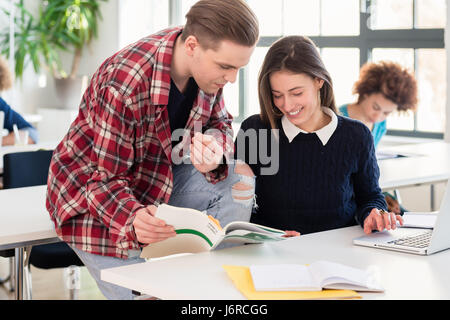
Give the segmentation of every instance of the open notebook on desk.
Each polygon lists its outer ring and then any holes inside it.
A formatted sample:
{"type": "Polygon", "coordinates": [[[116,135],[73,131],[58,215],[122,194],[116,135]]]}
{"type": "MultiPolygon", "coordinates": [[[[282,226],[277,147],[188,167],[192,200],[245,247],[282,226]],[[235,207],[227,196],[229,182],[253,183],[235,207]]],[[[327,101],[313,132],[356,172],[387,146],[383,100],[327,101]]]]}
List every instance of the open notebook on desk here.
{"type": "Polygon", "coordinates": [[[403,220],[403,224],[401,227],[398,223],[398,227],[410,228],[433,229],[437,218],[438,210],[433,212],[405,212],[403,216],[402,215],[403,220]]]}
{"type": "Polygon", "coordinates": [[[254,265],[250,266],[250,270],[255,289],[257,291],[320,291],[323,289],[334,289],[381,292],[384,290],[372,274],[363,270],[332,262],[326,261],[317,261],[308,265],[288,264],[254,265]]]}
{"type": "Polygon", "coordinates": [[[384,291],[375,275],[366,271],[327,261],[318,261],[309,265],[289,264],[277,264],[244,266],[222,265],[225,271],[235,286],[247,299],[258,300],[266,299],[273,300],[286,300],[290,299],[295,300],[308,299],[339,299],[362,298],[355,290],[360,291],[367,291],[380,292],[384,291]]]}

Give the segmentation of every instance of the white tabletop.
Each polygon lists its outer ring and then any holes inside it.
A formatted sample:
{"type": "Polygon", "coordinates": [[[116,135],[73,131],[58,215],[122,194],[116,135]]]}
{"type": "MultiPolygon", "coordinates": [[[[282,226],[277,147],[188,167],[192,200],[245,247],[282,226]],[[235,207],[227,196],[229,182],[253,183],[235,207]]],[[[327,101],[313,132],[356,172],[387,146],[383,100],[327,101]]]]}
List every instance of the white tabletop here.
{"type": "Polygon", "coordinates": [[[50,218],[45,206],[46,185],[42,186],[38,186],[12,189],[0,190],[0,249],[7,249],[28,246],[26,245],[40,244],[59,241],[57,237],[53,223],[50,218]]]}
{"type": "Polygon", "coordinates": [[[450,143],[440,142],[427,143],[413,144],[384,148],[380,151],[386,152],[390,151],[396,153],[410,155],[407,157],[381,160],[377,161],[380,169],[380,177],[379,184],[382,189],[390,189],[411,186],[417,184],[423,184],[444,181],[450,179],[450,143]]]}
{"type": "Polygon", "coordinates": [[[0,146],[0,173],[4,172],[3,171],[3,155],[7,154],[8,153],[23,152],[30,151],[36,151],[41,149],[48,150],[53,150],[58,145],[59,141],[45,141],[47,142],[43,142],[36,144],[32,144],[20,146],[0,146]]]}
{"type": "Polygon", "coordinates": [[[385,289],[385,293],[361,293],[364,299],[450,299],[450,277],[448,277],[448,267],[450,263],[450,249],[430,256],[418,256],[410,254],[357,246],[352,245],[353,238],[363,235],[363,230],[358,226],[346,228],[306,235],[279,242],[244,246],[197,254],[170,258],[121,267],[102,270],[101,275],[103,280],[164,299],[200,299],[204,300],[215,299],[241,299],[245,298],[234,286],[222,267],[223,264],[238,265],[289,263],[308,264],[318,260],[325,260],[340,263],[362,269],[372,268],[379,272],[381,283],[385,289]]]}

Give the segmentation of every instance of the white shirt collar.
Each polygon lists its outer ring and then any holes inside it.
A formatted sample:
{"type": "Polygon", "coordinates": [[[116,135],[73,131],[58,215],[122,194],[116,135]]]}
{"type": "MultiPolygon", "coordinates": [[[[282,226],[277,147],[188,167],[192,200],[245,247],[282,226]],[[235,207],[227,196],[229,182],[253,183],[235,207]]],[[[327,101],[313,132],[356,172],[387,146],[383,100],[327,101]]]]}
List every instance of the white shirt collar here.
{"type": "Polygon", "coordinates": [[[304,133],[308,134],[311,133],[315,133],[321,141],[324,147],[336,129],[337,128],[338,120],[336,115],[331,109],[326,107],[322,107],[322,111],[331,117],[331,121],[325,126],[320,129],[313,132],[307,132],[299,128],[289,121],[287,117],[283,116],[281,121],[283,129],[290,143],[291,143],[294,138],[300,133],[304,133]]]}

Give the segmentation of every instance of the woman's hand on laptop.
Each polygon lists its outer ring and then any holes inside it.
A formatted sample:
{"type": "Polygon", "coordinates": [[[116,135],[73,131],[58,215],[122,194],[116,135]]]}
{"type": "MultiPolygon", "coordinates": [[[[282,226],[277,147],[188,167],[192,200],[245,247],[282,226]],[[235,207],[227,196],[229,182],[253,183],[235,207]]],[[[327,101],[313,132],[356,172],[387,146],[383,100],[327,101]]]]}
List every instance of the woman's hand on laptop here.
{"type": "Polygon", "coordinates": [[[300,233],[296,231],[290,230],[285,230],[285,234],[281,237],[289,238],[290,237],[295,237],[300,236],[300,233]]]}
{"type": "Polygon", "coordinates": [[[397,220],[401,226],[403,223],[403,218],[399,215],[394,214],[396,213],[391,212],[387,212],[381,209],[373,208],[370,214],[366,218],[364,222],[364,232],[369,235],[374,230],[382,231],[385,229],[389,230],[393,230],[397,228],[397,220]]]}

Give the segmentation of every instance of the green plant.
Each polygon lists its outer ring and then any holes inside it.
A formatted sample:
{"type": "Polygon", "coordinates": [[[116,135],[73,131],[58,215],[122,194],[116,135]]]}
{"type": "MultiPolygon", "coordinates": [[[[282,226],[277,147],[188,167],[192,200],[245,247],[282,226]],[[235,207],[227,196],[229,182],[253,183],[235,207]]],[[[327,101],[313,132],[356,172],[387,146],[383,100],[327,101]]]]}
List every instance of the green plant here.
{"type": "MultiPolygon", "coordinates": [[[[39,6],[39,11],[36,17],[25,8],[24,1],[20,0],[16,5],[15,26],[14,40],[15,44],[14,52],[15,62],[15,73],[17,78],[21,78],[26,64],[31,61],[35,72],[39,73],[42,67],[48,69],[55,78],[76,77],[80,61],[84,47],[90,44],[93,39],[97,37],[98,19],[101,19],[100,2],[108,0],[42,0],[39,6]],[[65,72],[61,64],[60,55],[61,51],[68,51],[74,53],[70,73],[65,72]]],[[[9,28],[5,28],[0,34],[0,52],[9,58],[10,42],[9,28]]],[[[4,13],[9,17],[10,11],[3,9],[4,13]]]]}

